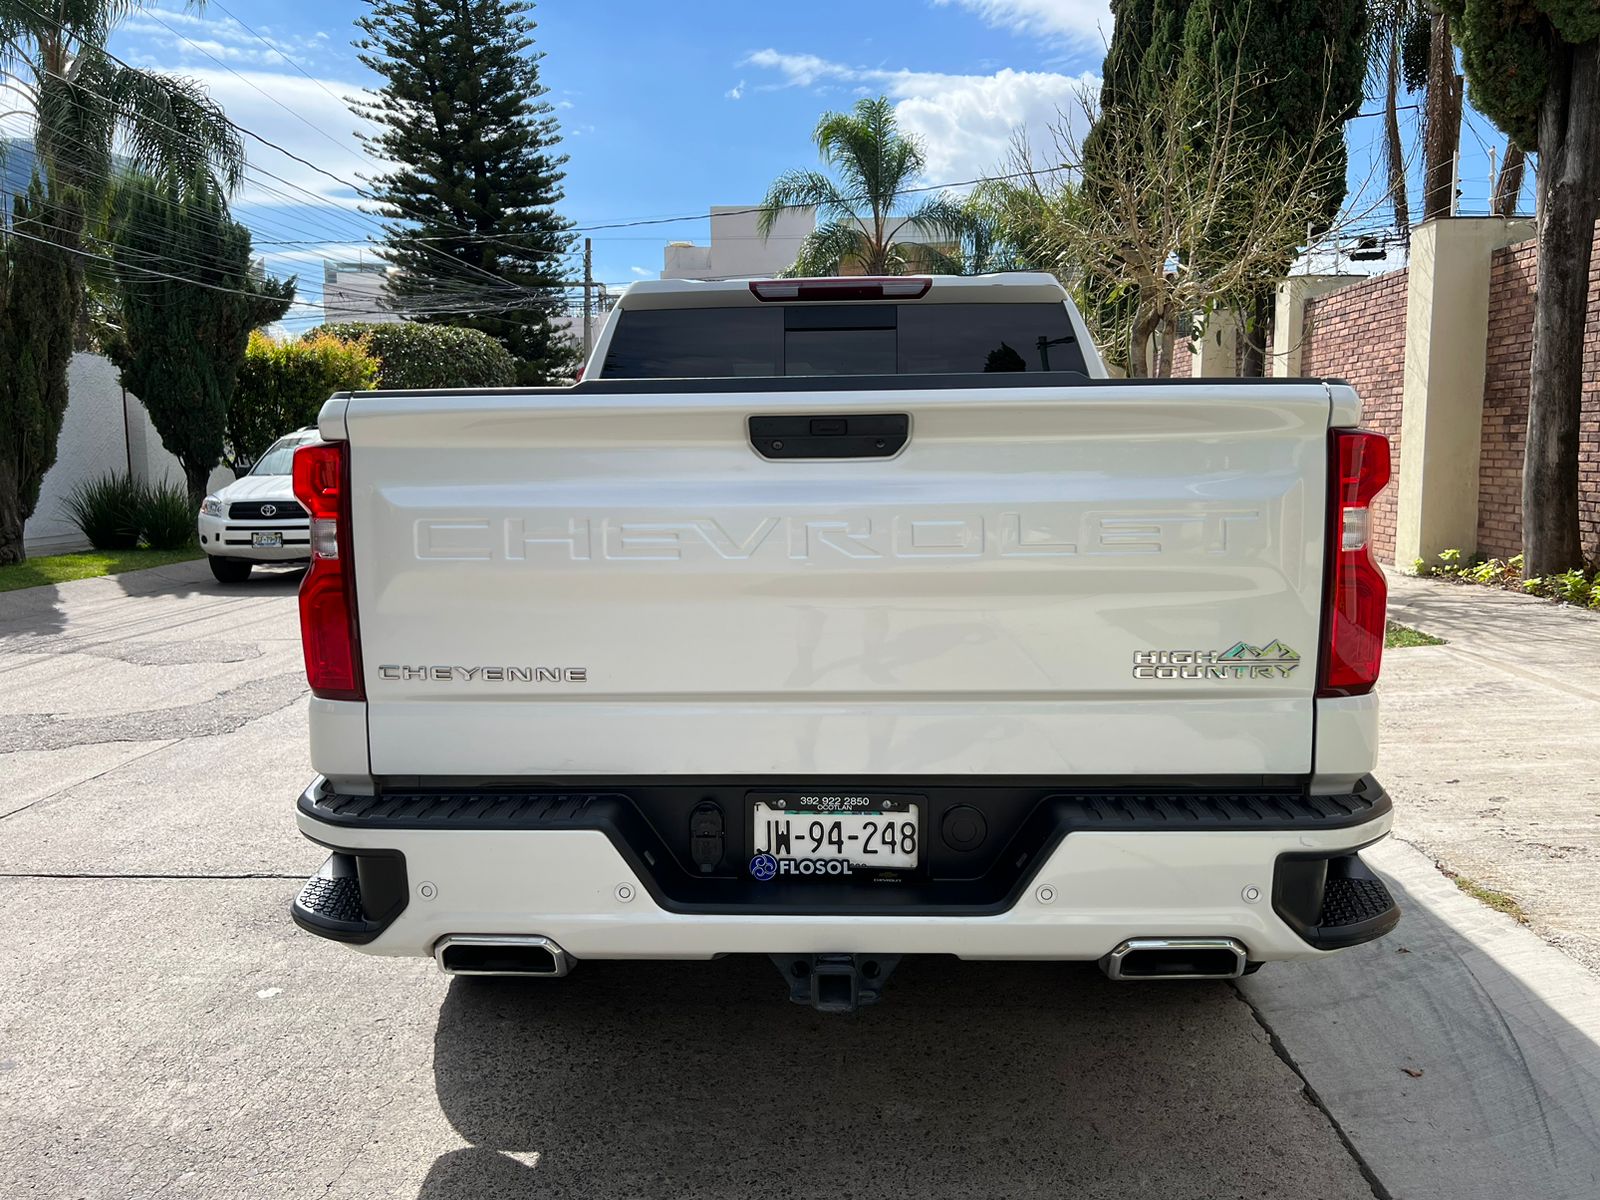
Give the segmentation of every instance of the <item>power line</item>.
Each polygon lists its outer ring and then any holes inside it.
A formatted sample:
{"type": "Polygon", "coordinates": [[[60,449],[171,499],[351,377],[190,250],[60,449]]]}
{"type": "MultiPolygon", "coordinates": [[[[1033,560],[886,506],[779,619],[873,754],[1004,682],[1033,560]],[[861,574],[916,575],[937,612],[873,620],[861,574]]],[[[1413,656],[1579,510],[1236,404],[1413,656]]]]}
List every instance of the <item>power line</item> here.
{"type": "Polygon", "coordinates": [[[262,35],[230,10],[218,0],[210,0],[211,5],[221,11],[253,37],[271,50],[324,93],[345,107],[357,119],[377,128],[375,124],[367,118],[351,110],[346,99],[335,94],[319,79],[308,71],[292,56],[285,50],[262,35]]]}

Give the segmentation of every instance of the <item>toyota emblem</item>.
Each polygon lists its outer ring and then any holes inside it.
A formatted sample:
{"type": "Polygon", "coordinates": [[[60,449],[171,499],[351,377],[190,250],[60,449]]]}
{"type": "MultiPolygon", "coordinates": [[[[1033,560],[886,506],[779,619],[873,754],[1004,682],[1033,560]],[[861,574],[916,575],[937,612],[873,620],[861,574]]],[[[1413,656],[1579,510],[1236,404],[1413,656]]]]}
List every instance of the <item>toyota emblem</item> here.
{"type": "Polygon", "coordinates": [[[275,516],[278,510],[276,504],[267,503],[260,506],[260,514],[264,517],[270,517],[275,516]]]}

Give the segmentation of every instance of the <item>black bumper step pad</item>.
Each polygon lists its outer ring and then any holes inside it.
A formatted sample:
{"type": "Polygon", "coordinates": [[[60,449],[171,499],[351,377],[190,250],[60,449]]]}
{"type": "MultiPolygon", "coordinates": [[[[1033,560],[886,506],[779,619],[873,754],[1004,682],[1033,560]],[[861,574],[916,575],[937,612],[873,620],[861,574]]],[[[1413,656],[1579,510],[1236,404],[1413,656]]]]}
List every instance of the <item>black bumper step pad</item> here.
{"type": "Polygon", "coordinates": [[[335,851],[308,881],[291,904],[291,918],[302,928],[321,937],[358,944],[373,941],[405,908],[408,896],[404,857],[396,851],[363,851],[359,853],[335,851]]]}
{"type": "Polygon", "coordinates": [[[354,875],[331,879],[320,874],[308,880],[295,902],[303,910],[329,921],[359,924],[364,922],[359,885],[354,875]]]}
{"type": "Polygon", "coordinates": [[[1401,912],[1383,880],[1379,879],[1356,854],[1349,852],[1331,855],[1288,854],[1280,856],[1275,870],[1273,892],[1274,911],[1306,941],[1321,949],[1338,949],[1365,943],[1389,933],[1398,923],[1401,912]]]}
{"type": "Polygon", "coordinates": [[[1343,877],[1327,880],[1318,926],[1325,929],[1352,926],[1383,917],[1396,906],[1385,883],[1377,878],[1366,879],[1343,877]]]}

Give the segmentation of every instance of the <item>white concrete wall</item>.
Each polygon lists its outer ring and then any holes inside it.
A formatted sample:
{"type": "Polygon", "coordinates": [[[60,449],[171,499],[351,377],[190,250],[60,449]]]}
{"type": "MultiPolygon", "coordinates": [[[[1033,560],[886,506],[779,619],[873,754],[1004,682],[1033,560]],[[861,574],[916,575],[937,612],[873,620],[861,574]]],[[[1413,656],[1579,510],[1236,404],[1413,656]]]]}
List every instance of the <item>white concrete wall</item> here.
{"type": "Polygon", "coordinates": [[[794,260],[804,239],[815,229],[816,217],[813,208],[795,208],[782,211],[767,240],[761,237],[758,226],[760,215],[755,205],[711,206],[711,242],[709,247],[676,242],[665,247],[662,278],[705,279],[775,276],[785,270],[794,260]]]}
{"type": "MultiPolygon", "coordinates": [[[[142,482],[169,482],[182,487],[185,478],[178,460],[164,448],[140,400],[123,392],[115,367],[102,356],[82,353],[74,355],[68,370],[69,400],[58,445],[56,462],[43,481],[39,503],[24,529],[24,548],[32,556],[88,549],[88,543],[66,515],[62,501],[79,484],[107,474],[130,472],[142,482]]],[[[209,480],[213,490],[234,478],[231,472],[219,467],[209,480]]]]}
{"type": "Polygon", "coordinates": [[[1534,237],[1536,229],[1532,221],[1490,217],[1438,219],[1413,230],[1409,259],[1400,440],[1404,466],[1398,477],[1395,562],[1406,570],[1419,558],[1435,564],[1441,551],[1455,548],[1470,556],[1477,548],[1480,465],[1492,254],[1496,249],[1534,237]]]}
{"type": "MultiPolygon", "coordinates": [[[[670,242],[665,248],[662,278],[707,280],[775,277],[787,270],[797,257],[803,241],[817,228],[815,208],[792,208],[781,213],[768,238],[763,239],[759,231],[759,213],[754,205],[711,206],[711,245],[700,245],[689,242],[670,242]]],[[[954,252],[948,236],[896,218],[892,225],[891,242],[946,244],[945,249],[954,252]]],[[[846,273],[862,273],[847,268],[846,273]]]]}

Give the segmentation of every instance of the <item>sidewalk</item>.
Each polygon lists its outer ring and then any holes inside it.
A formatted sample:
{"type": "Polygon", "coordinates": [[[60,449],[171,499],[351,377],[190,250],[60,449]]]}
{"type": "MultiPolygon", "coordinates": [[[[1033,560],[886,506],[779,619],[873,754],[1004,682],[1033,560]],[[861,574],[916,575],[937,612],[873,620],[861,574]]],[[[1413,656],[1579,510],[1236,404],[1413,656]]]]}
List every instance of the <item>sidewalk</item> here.
{"type": "Polygon", "coordinates": [[[1447,645],[1386,651],[1381,689],[1383,714],[1378,777],[1395,799],[1395,835],[1459,875],[1516,899],[1536,932],[1592,969],[1600,972],[1600,615],[1494,589],[1393,575],[1390,579],[1390,618],[1446,639],[1447,645]]]}

